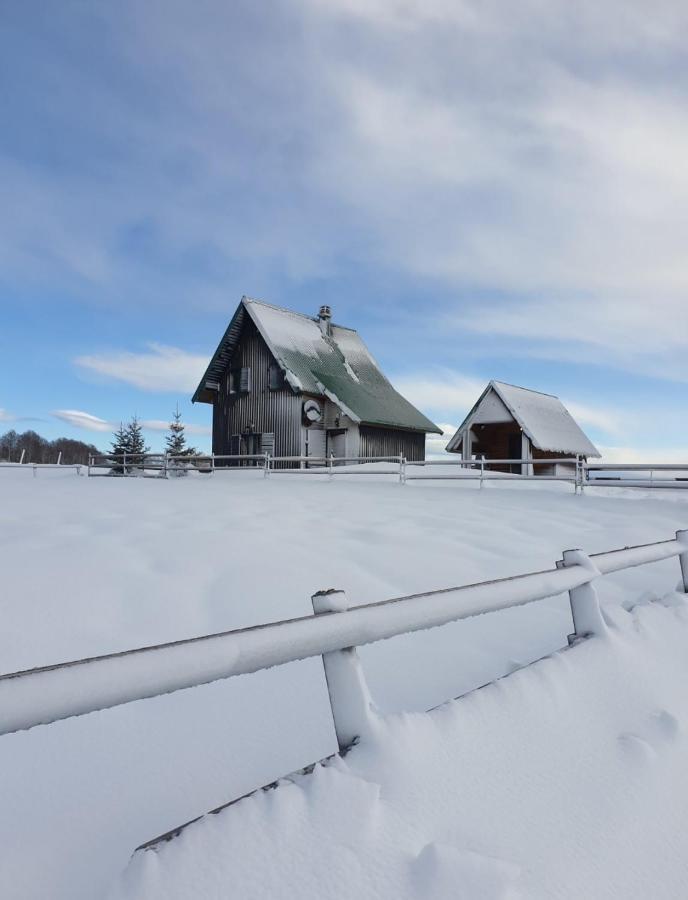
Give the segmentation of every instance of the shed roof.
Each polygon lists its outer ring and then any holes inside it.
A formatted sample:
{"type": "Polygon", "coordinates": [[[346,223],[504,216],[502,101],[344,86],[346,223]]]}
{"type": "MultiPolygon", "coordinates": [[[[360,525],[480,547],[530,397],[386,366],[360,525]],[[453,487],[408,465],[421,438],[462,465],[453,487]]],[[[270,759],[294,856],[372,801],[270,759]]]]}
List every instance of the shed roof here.
{"type": "Polygon", "coordinates": [[[442,434],[439,428],[396,391],[381,371],[363,341],[355,330],[332,324],[330,335],[323,335],[318,319],[256,300],[243,297],[193,397],[193,401],[212,402],[216,393],[207,386],[218,382],[226,370],[240,337],[245,315],[250,316],[293,390],[329,398],[355,422],[442,434]]]}
{"type": "Polygon", "coordinates": [[[556,396],[496,381],[490,381],[477,402],[466,417],[447,446],[447,451],[455,453],[461,443],[461,432],[468,426],[485,398],[493,390],[502,401],[518,424],[530,439],[535,448],[545,451],[580,454],[589,457],[599,457],[600,453],[587,437],[563,404],[556,396]]]}

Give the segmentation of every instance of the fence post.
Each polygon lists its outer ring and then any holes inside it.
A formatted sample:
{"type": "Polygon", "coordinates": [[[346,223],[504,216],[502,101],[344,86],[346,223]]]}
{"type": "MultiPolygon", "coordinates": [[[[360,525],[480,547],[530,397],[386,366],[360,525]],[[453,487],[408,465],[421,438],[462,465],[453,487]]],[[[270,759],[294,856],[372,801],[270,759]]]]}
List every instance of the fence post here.
{"type": "MultiPolygon", "coordinates": [[[[574,633],[568,637],[570,644],[575,639],[594,635],[603,636],[609,633],[601,612],[598,595],[593,584],[589,582],[569,590],[569,595],[574,628],[574,633]]],[[[579,549],[563,551],[562,560],[556,563],[556,568],[566,568],[574,566],[580,566],[590,571],[593,579],[601,574],[589,556],[583,551],[579,549]]]]}
{"type": "Polygon", "coordinates": [[[270,458],[267,450],[264,455],[264,478],[269,477],[269,472],[270,458]]]}
{"type": "Polygon", "coordinates": [[[76,467],[76,473],[77,477],[79,477],[81,473],[80,471],[82,466],[79,464],[77,464],[76,467]]]}
{"type": "Polygon", "coordinates": [[[406,458],[400,453],[399,460],[399,482],[405,485],[406,481],[406,458]]]}
{"type": "Polygon", "coordinates": [[[680,530],[676,532],[676,540],[684,549],[679,556],[683,585],[683,589],[684,593],[688,594],[688,530],[680,530]]]}
{"type": "Polygon", "coordinates": [[[127,474],[126,465],[126,452],[125,452],[121,455],[123,456],[122,472],[123,476],[127,474]]]}
{"type": "Polygon", "coordinates": [[[333,452],[332,450],[328,459],[328,478],[331,480],[333,476],[333,459],[334,457],[333,452]]]}
{"type": "MultiPolygon", "coordinates": [[[[322,654],[324,668],[337,740],[340,751],[346,750],[357,738],[364,739],[370,737],[375,731],[378,715],[368,688],[356,648],[352,647],[328,652],[322,654]]],[[[314,615],[319,615],[346,611],[349,606],[346,594],[342,591],[332,589],[318,592],[312,596],[314,615]]]]}
{"type": "Polygon", "coordinates": [[[479,486],[481,490],[484,485],[484,464],[485,458],[483,453],[480,459],[480,479],[479,486]]]}
{"type": "Polygon", "coordinates": [[[88,458],[87,477],[90,477],[92,461],[93,457],[89,453],[88,458]]]}
{"type": "Polygon", "coordinates": [[[37,471],[37,466],[34,462],[33,467],[33,477],[36,477],[37,471]]]}
{"type": "Polygon", "coordinates": [[[215,468],[215,456],[214,451],[211,451],[211,474],[214,474],[215,468]]]}

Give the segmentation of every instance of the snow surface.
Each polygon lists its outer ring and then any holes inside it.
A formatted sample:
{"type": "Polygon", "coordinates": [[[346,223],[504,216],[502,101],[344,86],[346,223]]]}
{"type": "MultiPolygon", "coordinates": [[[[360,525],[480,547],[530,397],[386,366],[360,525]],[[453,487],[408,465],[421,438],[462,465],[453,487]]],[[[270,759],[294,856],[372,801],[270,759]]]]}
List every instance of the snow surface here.
{"type": "Polygon", "coordinates": [[[613,639],[594,638],[430,713],[398,714],[346,756],[243,801],[188,828],[172,842],[136,855],[121,883],[109,896],[114,900],[172,900],[228,898],[356,898],[360,900],[502,900],[519,897],[540,900],[683,898],[688,896],[688,769],[686,765],[688,600],[675,594],[674,600],[613,612],[613,639]]]}
{"type": "MultiPolygon", "coordinates": [[[[0,668],[6,672],[310,613],[312,592],[329,587],[343,588],[353,604],[551,567],[564,549],[581,547],[590,552],[666,538],[688,523],[688,497],[604,488],[575,497],[569,485],[498,481],[482,489],[464,481],[399,484],[388,476],[283,476],[266,479],[252,469],[170,480],[87,478],[53,470],[40,471],[36,478],[10,468],[0,470],[0,668]]],[[[137,845],[218,805],[335,751],[336,746],[321,661],[308,660],[0,738],[0,896],[20,900],[87,900],[104,895],[137,845]]],[[[361,658],[374,698],[384,711],[422,710],[456,696],[564,645],[572,624],[565,597],[363,647],[361,658]]],[[[611,606],[669,592],[679,580],[676,559],[603,578],[599,594],[611,606]]],[[[438,867],[451,875],[454,852],[441,848],[427,850],[414,870],[421,886],[438,867]]],[[[527,693],[534,717],[548,717],[548,706],[537,693],[527,693]]],[[[500,712],[483,716],[486,733],[501,735],[500,712]]],[[[482,871],[482,860],[460,853],[462,870],[482,871]]],[[[557,795],[562,805],[577,788],[564,778],[557,795]]],[[[127,877],[134,891],[141,891],[135,863],[127,877]]],[[[455,762],[464,758],[461,745],[445,749],[455,762]]],[[[670,698],[656,703],[681,719],[670,698]]],[[[655,826],[652,812],[645,822],[651,845],[655,826]]],[[[460,832],[471,824],[462,814],[453,824],[460,832]]],[[[555,698],[564,688],[556,680],[546,690],[555,698]]],[[[491,809],[498,835],[502,812],[491,809]]],[[[477,854],[487,852],[478,842],[466,846],[477,854]]],[[[409,742],[409,761],[422,752],[409,742]]],[[[649,657],[638,673],[655,668],[649,657]]],[[[609,708],[624,705],[612,693],[609,708]]],[[[485,754],[493,744],[492,737],[479,748],[485,754]]],[[[345,852],[347,870],[357,863],[345,852]]],[[[387,725],[399,730],[406,717],[387,725]]],[[[355,789],[346,805],[357,803],[355,789]]],[[[565,776],[566,761],[556,771],[565,776]]]]}

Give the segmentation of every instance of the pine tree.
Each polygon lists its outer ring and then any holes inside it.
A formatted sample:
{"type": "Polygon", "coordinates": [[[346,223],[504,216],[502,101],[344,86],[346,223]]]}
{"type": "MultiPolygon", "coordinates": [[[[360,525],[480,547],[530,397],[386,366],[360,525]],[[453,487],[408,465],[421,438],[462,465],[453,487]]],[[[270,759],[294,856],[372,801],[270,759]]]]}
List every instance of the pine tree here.
{"type": "Polygon", "coordinates": [[[126,429],[121,422],[120,427],[113,435],[113,441],[111,442],[112,452],[112,460],[113,464],[111,471],[115,474],[124,474],[124,469],[122,455],[130,453],[131,445],[128,429],[126,429]]]}
{"type": "Polygon", "coordinates": [[[126,429],[126,436],[128,443],[127,456],[131,455],[133,464],[139,465],[143,465],[143,456],[148,453],[150,448],[146,446],[142,431],[142,427],[139,422],[137,416],[133,416],[126,429]]]}
{"type": "Polygon", "coordinates": [[[170,424],[170,432],[166,439],[166,453],[170,456],[191,456],[196,455],[196,449],[186,445],[185,427],[181,420],[181,415],[177,407],[173,416],[173,420],[170,424]]]}

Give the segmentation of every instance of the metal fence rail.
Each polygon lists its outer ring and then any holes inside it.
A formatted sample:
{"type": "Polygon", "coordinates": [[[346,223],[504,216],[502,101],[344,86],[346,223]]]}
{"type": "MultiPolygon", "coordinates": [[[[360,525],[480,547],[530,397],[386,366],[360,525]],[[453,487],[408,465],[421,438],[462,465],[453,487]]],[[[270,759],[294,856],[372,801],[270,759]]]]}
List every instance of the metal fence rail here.
{"type": "Polygon", "coordinates": [[[315,656],[323,656],[339,745],[345,746],[369,727],[370,705],[364,678],[355,653],[356,647],[415,631],[433,628],[450,622],[530,603],[569,591],[576,638],[606,633],[593,581],[605,574],[673,557],[680,559],[683,589],[688,594],[688,530],[677,532],[675,539],[588,556],[579,550],[566,551],[555,569],[392,599],[349,608],[342,591],[324,591],[313,596],[314,615],[60,664],[0,676],[0,735],[111,707],[315,656]]]}
{"type": "Polygon", "coordinates": [[[327,475],[330,479],[335,475],[363,476],[376,475],[395,476],[400,483],[423,480],[456,480],[477,481],[481,487],[488,480],[556,481],[573,485],[576,492],[592,487],[688,488],[688,464],[588,463],[581,456],[544,459],[442,459],[408,460],[402,455],[374,457],[368,456],[273,456],[269,454],[211,454],[206,455],[128,454],[100,454],[89,457],[88,464],[62,464],[59,457],[56,463],[33,463],[17,462],[0,462],[0,467],[31,469],[35,477],[38,469],[74,469],[79,476],[83,467],[89,476],[102,474],[110,475],[166,478],[170,474],[193,472],[208,474],[239,469],[261,469],[266,478],[273,474],[327,475]],[[538,467],[549,467],[567,465],[568,470],[546,474],[537,474],[538,467]],[[387,468],[365,468],[364,463],[385,463],[387,468]],[[628,477],[625,473],[637,473],[636,477],[628,477]]]}

